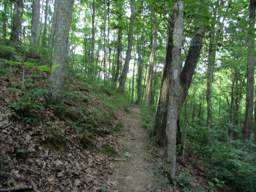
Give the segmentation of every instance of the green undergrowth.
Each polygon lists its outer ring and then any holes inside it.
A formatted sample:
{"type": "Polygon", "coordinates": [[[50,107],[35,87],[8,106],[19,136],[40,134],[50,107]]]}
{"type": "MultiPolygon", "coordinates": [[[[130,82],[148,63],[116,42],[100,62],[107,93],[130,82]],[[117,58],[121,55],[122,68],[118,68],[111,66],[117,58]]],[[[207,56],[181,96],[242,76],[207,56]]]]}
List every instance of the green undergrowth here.
{"type": "Polygon", "coordinates": [[[142,105],[140,109],[140,116],[142,124],[142,127],[147,130],[151,138],[152,137],[154,136],[153,125],[154,127],[154,112],[153,108],[145,106],[146,105],[142,105]]]}
{"type": "Polygon", "coordinates": [[[231,189],[231,191],[242,192],[256,192],[256,168],[255,164],[256,160],[256,145],[252,142],[245,143],[239,140],[235,140],[227,142],[219,135],[226,135],[220,132],[217,126],[208,133],[207,128],[197,125],[197,128],[191,128],[187,130],[188,139],[187,140],[188,144],[187,145],[186,154],[196,154],[201,160],[203,164],[203,168],[205,175],[208,180],[208,184],[210,188],[221,188],[228,185],[231,189]],[[209,138],[208,134],[210,134],[211,142],[210,142],[205,138],[209,138]]]}

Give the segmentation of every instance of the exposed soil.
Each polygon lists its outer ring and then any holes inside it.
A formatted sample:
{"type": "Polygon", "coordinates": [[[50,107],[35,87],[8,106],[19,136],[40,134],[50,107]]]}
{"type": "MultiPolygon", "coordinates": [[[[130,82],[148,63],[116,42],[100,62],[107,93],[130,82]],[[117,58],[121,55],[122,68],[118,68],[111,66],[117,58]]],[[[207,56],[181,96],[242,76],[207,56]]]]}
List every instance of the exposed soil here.
{"type": "Polygon", "coordinates": [[[139,108],[134,105],[129,113],[123,116],[123,120],[124,126],[121,134],[119,140],[123,148],[121,157],[116,159],[115,170],[112,178],[114,186],[112,191],[119,192],[149,192],[162,191],[156,189],[154,183],[155,183],[154,178],[153,159],[151,153],[151,145],[149,144],[149,140],[148,135],[146,130],[142,128],[139,115],[139,108]]]}

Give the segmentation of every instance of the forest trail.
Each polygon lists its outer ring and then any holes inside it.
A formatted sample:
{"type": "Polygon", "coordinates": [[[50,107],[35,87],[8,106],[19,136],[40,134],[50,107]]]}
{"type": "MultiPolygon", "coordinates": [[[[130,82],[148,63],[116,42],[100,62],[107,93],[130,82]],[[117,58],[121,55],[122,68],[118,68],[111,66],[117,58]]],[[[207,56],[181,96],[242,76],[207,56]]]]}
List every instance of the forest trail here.
{"type": "Polygon", "coordinates": [[[114,188],[113,191],[118,192],[151,192],[155,191],[153,188],[154,179],[153,168],[152,157],[151,157],[149,140],[148,135],[146,130],[142,128],[140,118],[140,110],[138,106],[132,107],[130,112],[123,117],[123,121],[124,127],[123,127],[121,136],[119,137],[119,141],[123,147],[121,159],[117,159],[115,166],[113,177],[114,188]]]}

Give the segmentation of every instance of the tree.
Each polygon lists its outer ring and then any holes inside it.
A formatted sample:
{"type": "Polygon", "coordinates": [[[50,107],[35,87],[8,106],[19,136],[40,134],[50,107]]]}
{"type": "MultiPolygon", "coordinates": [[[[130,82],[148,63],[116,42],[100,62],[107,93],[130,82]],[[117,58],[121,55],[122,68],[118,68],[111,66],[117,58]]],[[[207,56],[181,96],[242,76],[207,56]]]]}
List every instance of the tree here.
{"type": "Polygon", "coordinates": [[[144,45],[144,35],[142,34],[140,38],[137,42],[138,61],[136,62],[138,62],[137,81],[137,99],[136,103],[139,104],[141,104],[142,96],[142,85],[143,69],[143,59],[144,53],[143,55],[144,45]]]}
{"type": "Polygon", "coordinates": [[[14,0],[14,10],[12,22],[12,27],[10,40],[13,45],[17,45],[19,42],[22,29],[22,21],[23,9],[24,5],[23,0],[14,0]]]}
{"type": "Polygon", "coordinates": [[[49,0],[45,0],[45,4],[44,15],[44,24],[43,28],[42,41],[42,46],[45,48],[47,45],[47,36],[48,20],[49,4],[49,0]]]}
{"type": "Polygon", "coordinates": [[[67,59],[68,54],[69,42],[69,34],[71,22],[74,0],[62,0],[60,1],[55,1],[54,16],[53,24],[52,29],[52,45],[51,49],[52,53],[51,52],[52,69],[50,79],[50,88],[49,86],[50,101],[54,103],[60,101],[63,95],[62,95],[65,83],[66,74],[67,70],[68,58],[67,59]]]}
{"type": "Polygon", "coordinates": [[[243,131],[244,140],[248,140],[249,139],[253,124],[253,112],[254,100],[253,102],[254,96],[254,70],[255,58],[254,60],[255,52],[255,43],[254,41],[255,37],[254,32],[255,34],[255,16],[256,4],[256,0],[250,0],[249,7],[249,17],[248,38],[248,46],[247,67],[247,76],[246,97],[246,108],[244,124],[243,131]]]}
{"type": "Polygon", "coordinates": [[[130,0],[130,4],[131,14],[129,26],[128,37],[128,47],[126,53],[126,57],[123,69],[121,75],[119,79],[119,83],[118,92],[123,94],[125,90],[125,83],[127,78],[127,74],[129,70],[129,65],[131,57],[132,48],[133,44],[133,39],[134,27],[135,17],[136,19],[135,10],[135,4],[134,0],[130,0]]]}
{"type": "Polygon", "coordinates": [[[7,16],[8,2],[5,0],[3,2],[4,11],[3,9],[2,16],[3,20],[2,24],[3,38],[5,41],[7,38],[7,24],[8,20],[7,16]]]}
{"type": "Polygon", "coordinates": [[[40,0],[33,0],[32,17],[32,22],[31,27],[32,25],[31,32],[31,52],[36,53],[38,50],[39,41],[40,37],[40,0]]]}
{"type": "Polygon", "coordinates": [[[156,53],[157,45],[157,19],[154,8],[152,8],[151,14],[152,14],[151,18],[152,22],[152,27],[151,44],[151,50],[149,60],[149,67],[147,80],[146,89],[145,101],[148,106],[153,104],[154,100],[153,95],[153,90],[154,70],[156,53]]]}
{"type": "Polygon", "coordinates": [[[177,124],[179,114],[178,110],[180,95],[180,77],[182,64],[181,57],[181,51],[183,40],[183,22],[184,2],[181,0],[175,0],[174,3],[173,14],[174,26],[173,31],[173,35],[172,60],[170,70],[168,75],[171,77],[169,84],[169,92],[167,116],[166,130],[167,142],[166,151],[167,149],[167,155],[168,173],[170,174],[170,178],[173,179],[175,178],[176,166],[176,146],[177,124]]]}

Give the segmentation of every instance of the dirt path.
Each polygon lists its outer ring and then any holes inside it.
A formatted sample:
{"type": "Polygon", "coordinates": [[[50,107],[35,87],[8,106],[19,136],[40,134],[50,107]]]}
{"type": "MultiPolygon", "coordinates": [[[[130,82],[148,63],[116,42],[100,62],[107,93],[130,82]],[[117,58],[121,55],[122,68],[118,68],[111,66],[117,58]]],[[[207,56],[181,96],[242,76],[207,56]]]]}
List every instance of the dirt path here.
{"type": "Polygon", "coordinates": [[[117,159],[115,165],[115,171],[113,176],[114,186],[115,184],[113,191],[118,192],[154,192],[158,190],[153,189],[154,183],[152,158],[150,152],[150,147],[148,135],[145,129],[142,128],[140,120],[139,108],[135,106],[136,107],[132,107],[131,111],[123,117],[123,121],[124,127],[122,131],[122,135],[120,136],[119,141],[123,146],[123,151],[120,159],[117,159]]]}

